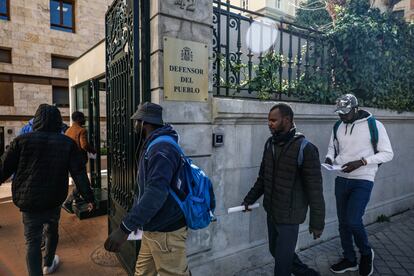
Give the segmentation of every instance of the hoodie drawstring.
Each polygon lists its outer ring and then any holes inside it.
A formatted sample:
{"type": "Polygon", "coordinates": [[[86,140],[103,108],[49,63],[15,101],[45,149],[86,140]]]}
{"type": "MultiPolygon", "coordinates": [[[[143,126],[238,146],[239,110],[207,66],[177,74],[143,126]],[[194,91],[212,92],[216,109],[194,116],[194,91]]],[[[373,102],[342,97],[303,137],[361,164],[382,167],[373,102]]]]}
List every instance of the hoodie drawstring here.
{"type": "Polygon", "coordinates": [[[355,125],[356,124],[353,124],[351,128],[350,134],[351,136],[355,125]]]}
{"type": "MultiPolygon", "coordinates": [[[[355,123],[353,123],[350,131],[350,134],[351,136],[355,125],[355,123]]],[[[346,136],[347,132],[348,124],[344,125],[346,126],[345,133],[346,136]]]]}

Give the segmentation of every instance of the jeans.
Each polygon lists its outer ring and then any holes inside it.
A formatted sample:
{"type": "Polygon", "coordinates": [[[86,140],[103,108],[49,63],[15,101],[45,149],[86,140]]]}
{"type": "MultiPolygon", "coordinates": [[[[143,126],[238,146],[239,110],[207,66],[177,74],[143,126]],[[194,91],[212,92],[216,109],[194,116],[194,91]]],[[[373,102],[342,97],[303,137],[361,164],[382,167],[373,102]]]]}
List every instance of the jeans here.
{"type": "Polygon", "coordinates": [[[275,263],[274,276],[290,276],[292,272],[295,275],[318,275],[320,274],[310,268],[300,260],[298,256],[295,252],[299,229],[299,224],[275,224],[269,214],[267,218],[269,242],[269,248],[272,255],[275,259],[275,263]]]}
{"type": "Polygon", "coordinates": [[[60,216],[60,211],[61,207],[60,206],[56,208],[39,212],[22,212],[24,228],[24,233],[26,241],[26,258],[27,268],[30,276],[34,276],[43,275],[42,270],[42,256],[41,249],[42,233],[44,233],[46,240],[45,255],[43,259],[43,266],[51,266],[54,259],[59,237],[58,232],[58,228],[60,216]]]}
{"type": "Polygon", "coordinates": [[[368,237],[364,226],[362,218],[365,212],[365,209],[370,199],[371,192],[373,187],[373,182],[366,180],[348,179],[340,177],[337,177],[335,181],[335,192],[337,209],[337,213],[339,224],[339,230],[344,257],[352,262],[356,262],[356,256],[353,244],[353,238],[362,256],[371,254],[371,247],[368,241],[368,237]]]}

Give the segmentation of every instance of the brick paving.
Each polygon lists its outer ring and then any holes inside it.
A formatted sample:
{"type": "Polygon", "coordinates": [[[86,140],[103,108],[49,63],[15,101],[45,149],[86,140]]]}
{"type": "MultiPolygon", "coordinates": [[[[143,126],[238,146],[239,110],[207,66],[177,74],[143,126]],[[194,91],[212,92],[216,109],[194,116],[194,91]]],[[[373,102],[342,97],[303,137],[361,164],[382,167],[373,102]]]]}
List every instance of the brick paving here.
{"type": "MultiPolygon", "coordinates": [[[[80,221],[74,216],[62,211],[60,227],[60,239],[57,252],[61,258],[62,262],[58,270],[54,275],[94,275],[127,275],[113,254],[106,252],[102,247],[104,241],[107,236],[107,217],[103,216],[80,221]]],[[[399,215],[392,217],[390,222],[372,224],[367,227],[370,242],[375,250],[374,275],[407,275],[414,276],[414,208],[399,215]]],[[[26,275],[25,248],[21,215],[17,208],[10,201],[9,187],[2,186],[0,192],[0,276],[26,275]]],[[[342,253],[339,238],[335,238],[299,252],[302,261],[320,272],[322,276],[334,274],[329,271],[329,266],[339,260],[342,253]]],[[[273,276],[273,262],[258,267],[252,268],[238,273],[237,276],[273,276]]],[[[358,275],[358,272],[350,272],[340,275],[349,276],[358,275]]]]}
{"type": "MultiPolygon", "coordinates": [[[[59,231],[60,238],[56,254],[60,257],[61,263],[57,271],[52,275],[71,276],[75,275],[84,276],[108,275],[115,276],[126,276],[127,274],[122,268],[114,254],[106,252],[103,248],[103,244],[107,236],[107,216],[102,216],[84,220],[80,220],[76,217],[62,210],[59,231]]],[[[24,238],[21,214],[8,197],[0,198],[0,276],[20,276],[27,275],[25,259],[26,248],[24,238]]]]}
{"type": "MultiPolygon", "coordinates": [[[[367,227],[370,242],[375,252],[374,266],[375,270],[373,275],[386,276],[392,275],[405,276],[414,276],[414,208],[399,215],[391,217],[390,222],[378,223],[373,224],[367,227]]],[[[328,268],[342,257],[342,251],[339,238],[335,238],[302,251],[298,253],[302,261],[310,266],[320,272],[322,276],[327,275],[334,275],[328,268]]],[[[248,270],[238,274],[237,276],[260,276],[258,275],[268,276],[273,275],[274,264],[272,262],[261,267],[248,270]]],[[[348,272],[340,275],[348,276],[355,275],[359,275],[358,272],[348,272]]]]}

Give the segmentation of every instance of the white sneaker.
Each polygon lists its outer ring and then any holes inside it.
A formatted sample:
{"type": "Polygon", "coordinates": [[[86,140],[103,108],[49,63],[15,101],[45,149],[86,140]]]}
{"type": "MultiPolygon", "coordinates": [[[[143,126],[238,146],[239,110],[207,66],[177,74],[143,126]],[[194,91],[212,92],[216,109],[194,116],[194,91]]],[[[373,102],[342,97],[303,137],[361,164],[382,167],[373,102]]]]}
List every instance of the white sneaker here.
{"type": "Polygon", "coordinates": [[[59,257],[60,256],[56,255],[55,254],[54,259],[50,267],[45,266],[43,268],[43,274],[51,274],[56,271],[58,267],[60,262],[59,257]]]}

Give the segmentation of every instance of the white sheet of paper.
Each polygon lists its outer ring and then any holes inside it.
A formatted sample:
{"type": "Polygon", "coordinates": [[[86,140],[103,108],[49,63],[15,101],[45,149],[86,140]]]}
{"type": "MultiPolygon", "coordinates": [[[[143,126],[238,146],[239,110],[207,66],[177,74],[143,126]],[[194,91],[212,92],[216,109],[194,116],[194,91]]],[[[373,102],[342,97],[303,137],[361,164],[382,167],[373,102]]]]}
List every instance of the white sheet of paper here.
{"type": "Polygon", "coordinates": [[[131,232],[128,237],[127,240],[142,240],[142,236],[143,232],[144,231],[138,230],[131,232]]]}
{"type": "Polygon", "coordinates": [[[87,155],[89,159],[96,159],[97,157],[97,155],[92,153],[89,153],[88,151],[87,155]]]}
{"type": "Polygon", "coordinates": [[[325,163],[323,163],[320,165],[329,171],[339,171],[343,170],[342,166],[340,165],[332,165],[325,163]]]}
{"type": "MultiPolygon", "coordinates": [[[[237,207],[232,207],[228,209],[228,213],[240,212],[246,209],[245,208],[244,206],[235,206],[237,207]]],[[[258,203],[254,203],[256,204],[250,205],[247,207],[250,209],[254,209],[259,207],[261,205],[258,203]]]]}

